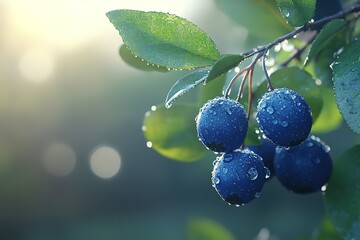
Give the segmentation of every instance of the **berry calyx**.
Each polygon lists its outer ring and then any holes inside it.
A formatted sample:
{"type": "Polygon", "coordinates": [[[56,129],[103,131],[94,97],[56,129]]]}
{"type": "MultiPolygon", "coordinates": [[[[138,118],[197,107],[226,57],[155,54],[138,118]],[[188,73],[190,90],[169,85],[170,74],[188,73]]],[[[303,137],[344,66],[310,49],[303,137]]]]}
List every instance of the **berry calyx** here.
{"type": "Polygon", "coordinates": [[[264,94],[258,104],[257,109],[256,119],[262,132],[263,132],[268,139],[278,146],[289,147],[297,145],[304,141],[308,136],[310,132],[312,124],[312,117],[310,108],[302,96],[293,90],[286,88],[280,88],[264,94]]]}
{"type": "Polygon", "coordinates": [[[266,169],[260,156],[248,150],[238,150],[234,152],[224,154],[216,160],[212,174],[212,183],[218,193],[222,199],[230,204],[233,204],[237,206],[245,204],[259,197],[265,181],[266,173],[267,169],[266,169]]]}
{"type": "Polygon", "coordinates": [[[204,104],[196,118],[196,125],[198,137],[207,148],[215,152],[230,152],[240,147],[245,139],[248,127],[247,115],[242,105],[238,102],[234,100],[223,97],[219,97],[214,99],[213,99],[204,104]]]}
{"type": "Polygon", "coordinates": [[[274,161],[274,166],[277,178],[287,189],[296,193],[310,193],[318,191],[327,183],[330,178],[332,170],[332,161],[329,154],[330,148],[323,143],[316,137],[312,136],[299,145],[289,149],[281,148],[277,148],[277,152],[274,161]]]}

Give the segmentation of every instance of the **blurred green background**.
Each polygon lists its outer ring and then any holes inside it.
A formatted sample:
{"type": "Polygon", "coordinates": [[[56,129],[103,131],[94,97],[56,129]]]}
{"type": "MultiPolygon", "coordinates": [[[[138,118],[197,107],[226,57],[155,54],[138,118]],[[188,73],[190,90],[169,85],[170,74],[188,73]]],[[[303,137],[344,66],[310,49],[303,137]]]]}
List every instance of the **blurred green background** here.
{"type": "MultiPolygon", "coordinates": [[[[302,196],[287,192],[274,178],[265,185],[261,198],[244,207],[236,208],[223,202],[211,186],[210,174],[215,156],[210,154],[203,159],[193,163],[182,163],[166,159],[147,147],[141,128],[144,114],[153,105],[164,102],[168,89],[184,73],[180,72],[163,73],[139,71],[127,65],[118,55],[121,38],[105,16],[106,11],[121,8],[170,12],[185,17],[205,30],[214,40],[222,53],[237,53],[280,35],[287,30],[282,26],[266,30],[273,35],[249,34],[248,29],[226,14],[232,5],[229,1],[201,0],[197,1],[125,0],[92,1],[0,0],[0,239],[42,240],[57,239],[122,239],[187,240],[189,224],[194,219],[210,219],[224,226],[238,239],[255,239],[259,240],[294,239],[299,236],[309,236],[320,223],[324,215],[321,193],[302,196]]],[[[332,147],[332,153],[335,158],[353,142],[358,140],[344,124],[336,132],[319,136],[332,147]]],[[[248,11],[247,18],[251,17],[254,27],[266,21],[265,16],[248,11]]]]}

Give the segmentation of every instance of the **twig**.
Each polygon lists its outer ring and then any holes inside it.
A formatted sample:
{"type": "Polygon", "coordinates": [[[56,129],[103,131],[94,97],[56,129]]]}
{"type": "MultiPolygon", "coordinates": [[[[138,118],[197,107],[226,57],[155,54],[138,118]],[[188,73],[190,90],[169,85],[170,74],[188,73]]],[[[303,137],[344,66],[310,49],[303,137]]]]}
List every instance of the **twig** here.
{"type": "Polygon", "coordinates": [[[332,15],[316,21],[310,22],[300,27],[293,31],[282,36],[278,38],[274,41],[266,45],[257,47],[247,51],[241,54],[245,57],[243,58],[248,58],[256,54],[264,51],[271,48],[276,45],[288,39],[292,38],[299,33],[304,31],[313,29],[317,27],[318,26],[323,25],[335,19],[343,18],[350,14],[360,11],[360,3],[358,3],[345,10],[341,11],[336,14],[332,15]]]}

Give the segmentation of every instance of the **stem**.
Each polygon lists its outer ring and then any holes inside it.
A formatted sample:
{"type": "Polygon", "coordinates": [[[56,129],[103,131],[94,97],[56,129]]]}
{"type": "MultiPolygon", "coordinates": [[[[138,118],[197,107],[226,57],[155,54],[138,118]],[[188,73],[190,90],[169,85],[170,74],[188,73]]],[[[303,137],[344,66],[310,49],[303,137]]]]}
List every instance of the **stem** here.
{"type": "Polygon", "coordinates": [[[253,68],[251,69],[250,70],[249,82],[248,87],[248,122],[250,119],[251,112],[252,98],[253,96],[252,91],[252,87],[253,73],[254,69],[253,68]]]}
{"type": "Polygon", "coordinates": [[[265,49],[263,56],[262,63],[263,70],[267,81],[267,87],[269,91],[272,91],[274,89],[271,83],[270,78],[267,71],[265,62],[266,58],[266,55],[268,51],[268,49],[265,49]]]}
{"type": "Polygon", "coordinates": [[[226,89],[224,94],[225,98],[228,98],[230,94],[230,91],[237,78],[242,75],[245,71],[248,71],[248,67],[245,68],[235,75],[231,80],[229,84],[226,89]]]}
{"type": "Polygon", "coordinates": [[[304,45],[304,46],[299,49],[296,49],[294,53],[278,67],[282,68],[285,67],[294,59],[300,59],[301,54],[305,51],[305,50],[315,39],[317,35],[316,33],[315,33],[308,39],[304,45]]]}
{"type": "Polygon", "coordinates": [[[249,74],[249,71],[251,71],[251,69],[248,71],[246,71],[245,75],[244,75],[240,85],[236,100],[237,101],[239,101],[241,97],[245,83],[246,80],[249,74]]]}
{"type": "Polygon", "coordinates": [[[293,31],[282,36],[278,38],[274,41],[264,46],[260,46],[252,49],[243,53],[244,58],[248,58],[256,54],[264,51],[267,49],[269,49],[285,40],[292,38],[299,33],[308,30],[310,30],[318,26],[323,25],[335,19],[344,18],[348,15],[360,11],[360,3],[358,3],[345,10],[339,12],[333,15],[328,16],[322,19],[316,20],[318,21],[309,22],[293,31]]]}

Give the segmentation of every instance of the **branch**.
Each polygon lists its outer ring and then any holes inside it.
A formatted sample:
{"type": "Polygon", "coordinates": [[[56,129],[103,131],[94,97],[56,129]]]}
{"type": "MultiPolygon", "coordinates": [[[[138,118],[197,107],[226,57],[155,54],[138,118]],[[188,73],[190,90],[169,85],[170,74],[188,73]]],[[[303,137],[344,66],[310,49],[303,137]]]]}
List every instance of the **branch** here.
{"type": "Polygon", "coordinates": [[[255,54],[266,51],[270,49],[274,46],[288,39],[292,38],[299,33],[302,32],[313,29],[317,27],[325,24],[335,19],[345,18],[346,16],[356,12],[360,12],[360,3],[358,3],[345,10],[339,12],[333,15],[328,16],[322,19],[320,19],[316,21],[311,21],[293,31],[278,38],[274,41],[264,46],[261,46],[250,50],[243,53],[244,58],[248,58],[254,55],[255,54]]]}

